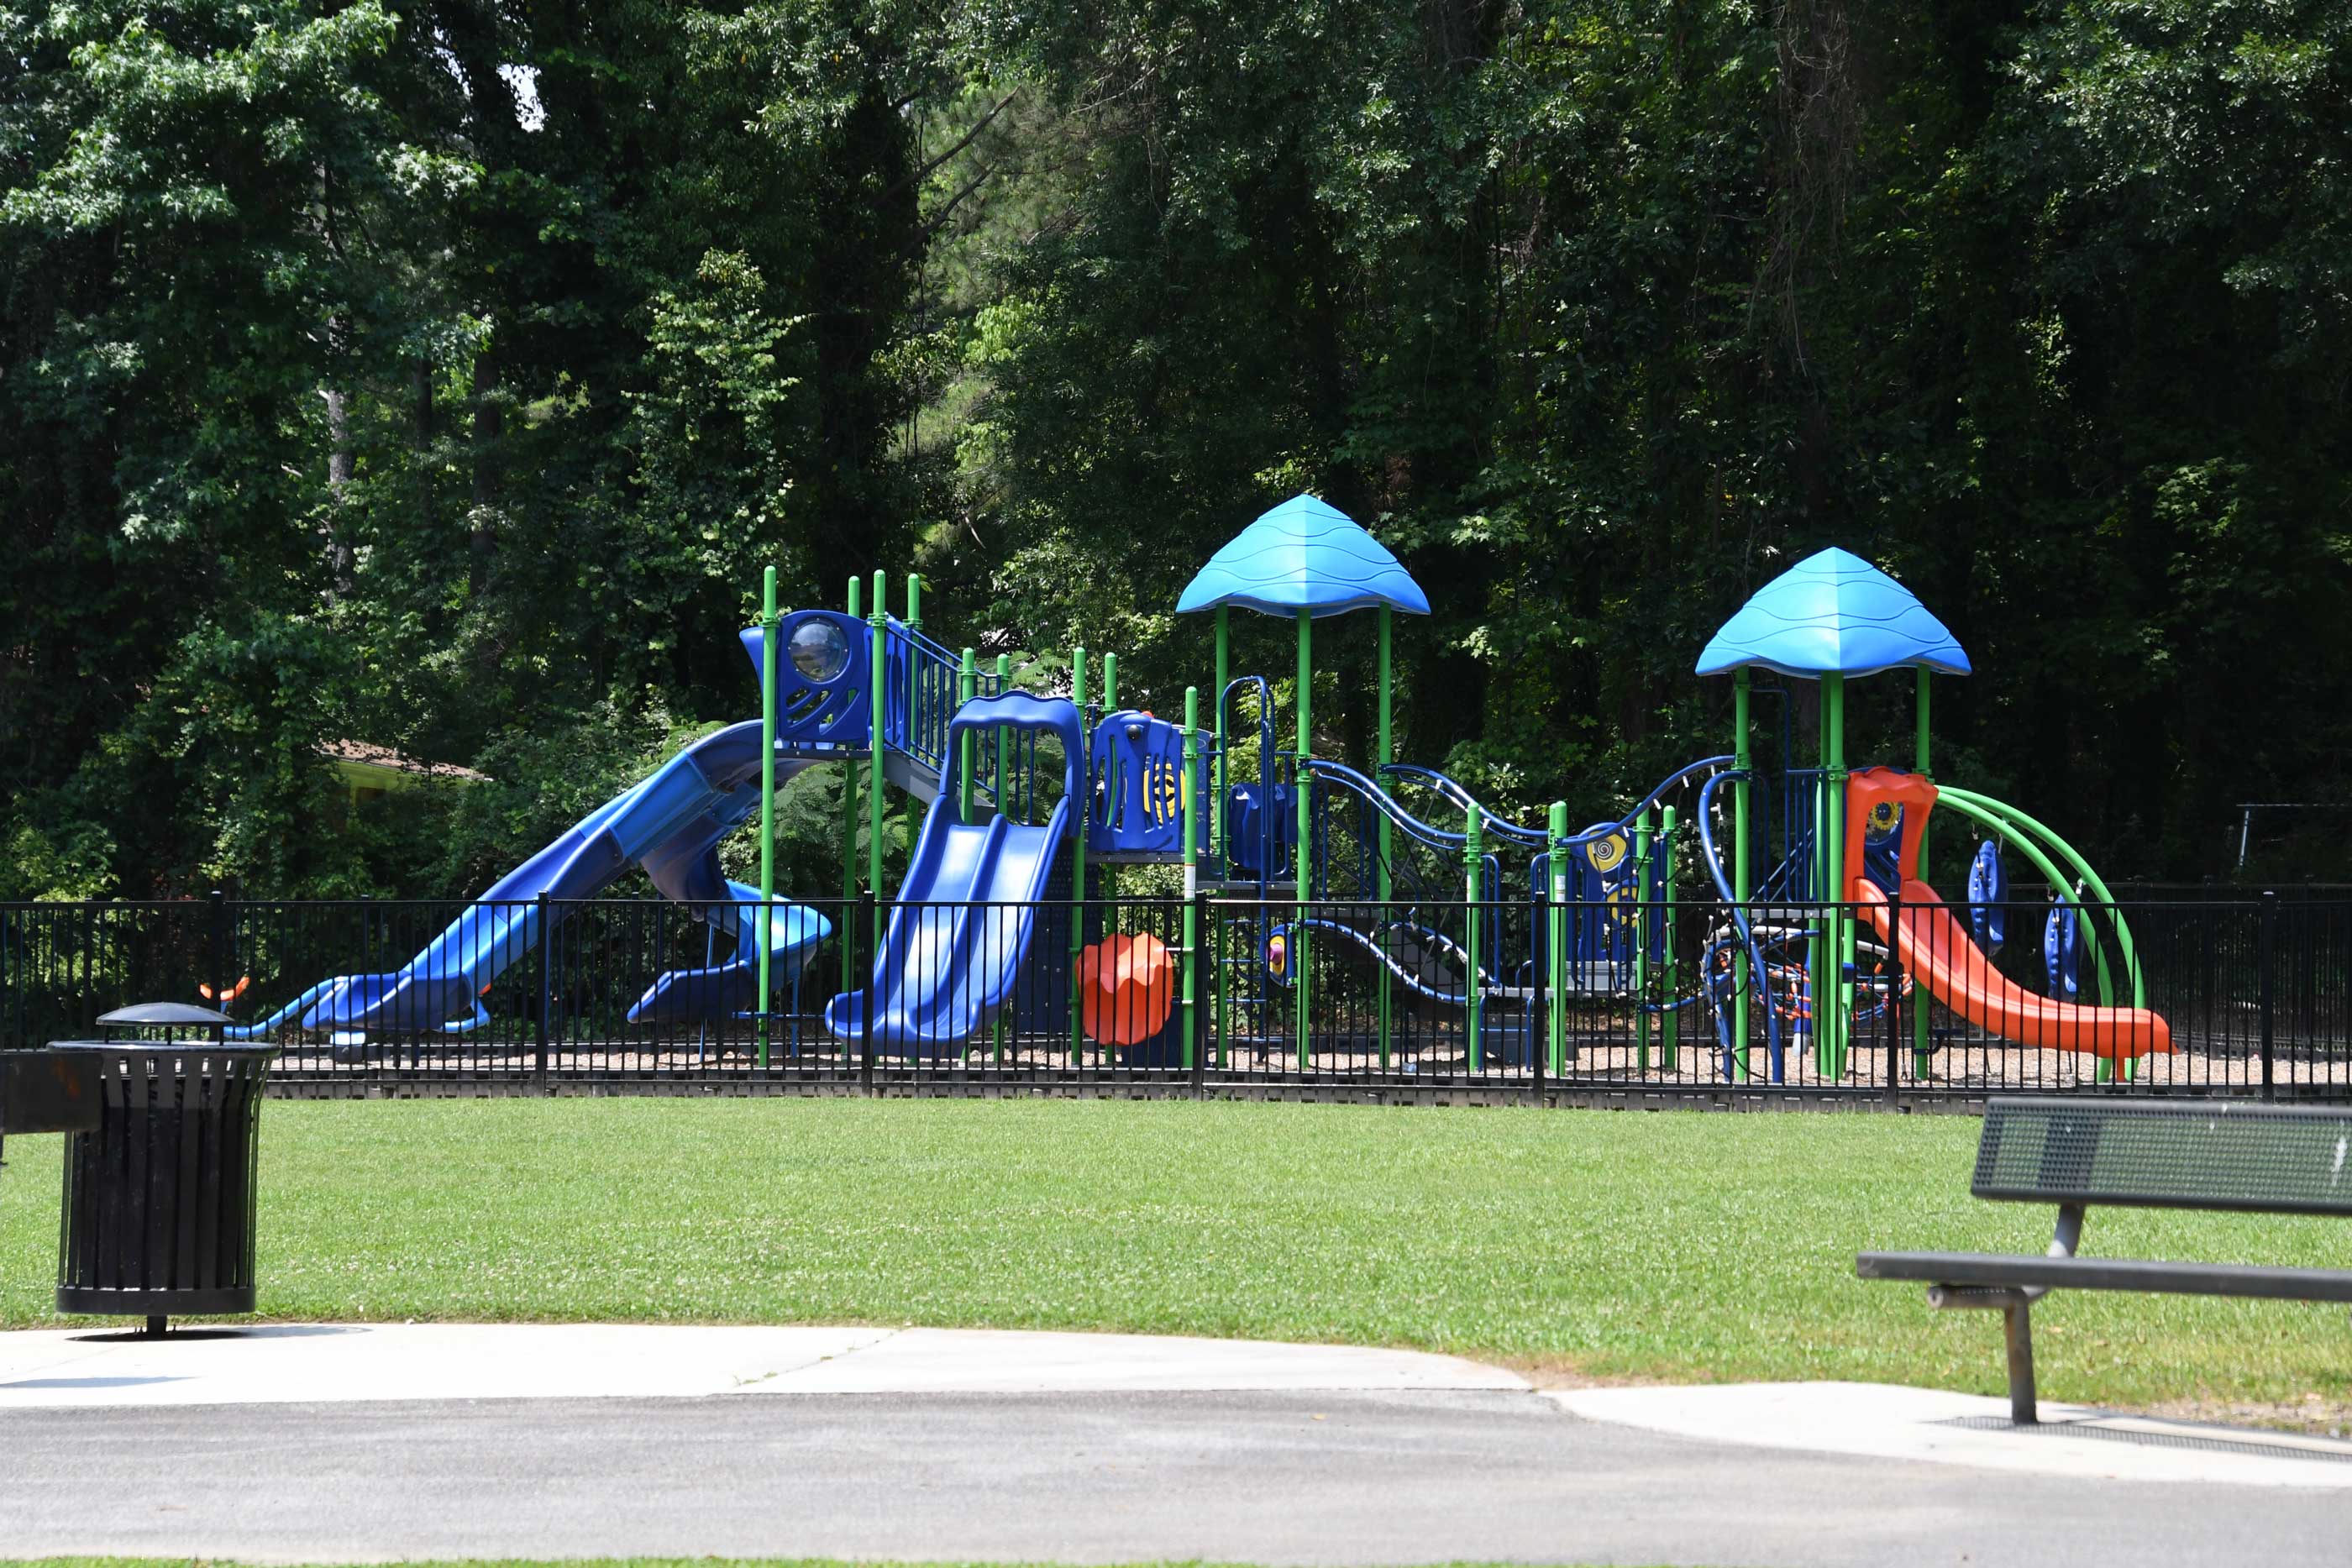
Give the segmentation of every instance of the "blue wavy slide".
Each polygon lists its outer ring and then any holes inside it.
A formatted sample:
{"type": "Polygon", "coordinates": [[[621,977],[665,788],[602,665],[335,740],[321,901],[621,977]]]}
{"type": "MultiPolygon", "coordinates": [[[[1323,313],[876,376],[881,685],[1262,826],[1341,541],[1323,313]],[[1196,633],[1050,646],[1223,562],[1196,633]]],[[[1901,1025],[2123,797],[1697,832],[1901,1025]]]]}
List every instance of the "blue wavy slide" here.
{"type": "MultiPolygon", "coordinates": [[[[229,1030],[234,1039],[265,1038],[297,1021],[304,1029],[464,1033],[488,1021],[479,995],[505,968],[532,949],[540,938],[538,898],[591,899],[633,863],[642,864],[660,893],[735,937],[735,955],[724,963],[658,976],[628,1015],[632,1023],[725,1016],[754,1006],[761,917],[758,890],[722,876],[716,845],[759,809],[761,723],[751,719],[693,742],[648,778],[601,807],[488,889],[408,964],[394,973],[338,977],[321,981],[263,1019],[229,1030]]],[[[772,988],[792,984],[807,956],[830,935],[830,924],[814,909],[777,904],[769,919],[772,988]]],[[[778,785],[817,759],[797,755],[777,758],[778,785]]]]}
{"type": "Polygon", "coordinates": [[[872,1037],[878,1051],[924,1056],[969,1040],[986,1028],[1011,998],[1034,931],[1036,901],[1044,896],[1056,854],[1079,807],[1086,746],[1080,716],[1073,703],[1015,691],[966,702],[948,727],[946,775],[931,805],[866,988],[835,997],[825,1011],[826,1027],[839,1039],[862,1039],[868,1005],[873,1006],[872,1037]],[[1065,790],[1044,826],[1013,825],[999,815],[971,824],[960,820],[957,781],[962,733],[999,728],[1032,729],[1058,736],[1065,752],[1065,790]]]}

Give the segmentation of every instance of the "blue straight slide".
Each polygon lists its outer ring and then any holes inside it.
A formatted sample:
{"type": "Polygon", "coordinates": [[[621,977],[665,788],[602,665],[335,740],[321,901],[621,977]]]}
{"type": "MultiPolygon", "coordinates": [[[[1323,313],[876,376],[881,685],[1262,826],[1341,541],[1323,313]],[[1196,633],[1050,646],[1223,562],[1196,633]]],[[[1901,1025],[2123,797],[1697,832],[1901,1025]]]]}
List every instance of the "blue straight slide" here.
{"type": "Polygon", "coordinates": [[[866,1009],[873,1006],[872,1039],[880,1052],[921,1056],[966,1041],[985,1029],[1011,998],[1034,927],[1035,902],[1043,896],[1057,853],[1079,810],[1086,746],[1080,716],[1072,702],[1012,692],[964,703],[948,728],[946,768],[879,948],[867,988],[836,997],[826,1009],[826,1026],[838,1039],[861,1040],[867,1027],[866,1009]],[[999,816],[971,824],[959,820],[960,735],[1005,728],[1037,730],[1059,737],[1065,756],[1065,790],[1044,826],[1016,825],[999,816]]]}
{"type": "MultiPolygon", "coordinates": [[[[754,1005],[761,913],[758,890],[722,877],[715,846],[759,809],[761,722],[737,724],[689,745],[650,777],[603,806],[488,889],[404,967],[394,972],[324,979],[266,1018],[229,1031],[233,1039],[264,1038],[286,1027],[394,1032],[464,1033],[488,1021],[478,997],[505,968],[531,950],[540,939],[538,897],[575,901],[593,897],[633,863],[642,863],[659,892],[734,937],[735,955],[724,964],[660,975],[628,1015],[632,1022],[730,1015],[754,1005]]],[[[772,987],[793,982],[807,955],[830,935],[830,924],[814,910],[779,904],[769,916],[772,987]]],[[[779,784],[815,759],[798,755],[777,759],[779,784]]]]}

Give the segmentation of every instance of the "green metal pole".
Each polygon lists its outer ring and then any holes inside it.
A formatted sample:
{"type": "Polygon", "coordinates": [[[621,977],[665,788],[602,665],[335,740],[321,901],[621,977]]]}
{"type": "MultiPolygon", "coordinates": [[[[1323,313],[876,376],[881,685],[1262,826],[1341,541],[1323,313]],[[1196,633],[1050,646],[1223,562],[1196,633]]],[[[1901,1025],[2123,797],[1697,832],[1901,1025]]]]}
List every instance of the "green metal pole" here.
{"type": "MultiPolygon", "coordinates": [[[[1212,846],[1225,876],[1231,876],[1230,859],[1224,833],[1224,810],[1229,780],[1229,748],[1223,704],[1229,680],[1229,608],[1220,605],[1214,612],[1214,685],[1212,695],[1216,741],[1216,770],[1210,805],[1212,846]]],[[[1263,780],[1260,788],[1270,791],[1272,780],[1263,780]]]]}
{"type": "MultiPolygon", "coordinates": [[[[1221,878],[1232,876],[1230,852],[1225,834],[1225,807],[1229,783],[1229,753],[1224,702],[1229,677],[1230,622],[1228,607],[1220,605],[1213,615],[1213,685],[1212,695],[1215,740],[1215,766],[1209,805],[1212,847],[1221,878]]],[[[1226,1064],[1225,1042],[1230,1036],[1232,977],[1221,967],[1216,989],[1216,1067],[1222,1071],[1226,1064]]],[[[1231,941],[1231,923],[1219,921],[1220,941],[1231,941]]],[[[1262,920],[1257,933],[1261,941],[1265,936],[1262,920]]],[[[1265,781],[1261,789],[1270,789],[1270,781],[1265,781]]]]}
{"type": "MultiPolygon", "coordinates": [[[[1007,727],[1000,726],[994,728],[993,789],[999,815],[1007,812],[1006,775],[1010,731],[1007,727]]],[[[997,657],[995,695],[1002,695],[1012,688],[1011,654],[1000,653],[997,657]]]]}
{"type": "MultiPolygon", "coordinates": [[[[1229,676],[1229,609],[1219,606],[1213,614],[1213,718],[1216,757],[1208,803],[1211,848],[1220,879],[1230,879],[1234,873],[1225,832],[1224,814],[1229,778],[1229,752],[1224,701],[1229,676]]],[[[1214,924],[1219,950],[1213,986],[1215,1014],[1213,1066],[1222,1072],[1227,1065],[1227,1042],[1231,1036],[1233,998],[1239,961],[1228,962],[1236,943],[1234,922],[1221,916],[1214,924]]],[[[1259,920],[1251,926],[1258,942],[1265,940],[1264,910],[1258,911],[1259,920]]],[[[1265,986],[1262,977],[1254,982],[1262,996],[1265,986]]]]}
{"type": "Polygon", "coordinates": [[[1678,1071],[1679,1014],[1675,1005],[1678,989],[1675,836],[1677,815],[1675,807],[1666,804],[1661,812],[1661,836],[1665,858],[1662,894],[1664,904],[1663,918],[1665,948],[1661,977],[1664,1009],[1661,1015],[1662,1065],[1669,1073],[1678,1071]]]}
{"type": "MultiPolygon", "coordinates": [[[[869,747],[866,797],[867,837],[867,887],[873,898],[866,906],[874,910],[872,929],[866,934],[871,954],[880,954],[883,917],[878,904],[884,883],[885,756],[887,741],[886,686],[887,682],[887,613],[885,573],[877,569],[872,575],[869,611],[869,747]]],[[[879,996],[868,993],[868,1009],[879,1005],[879,996]]]]}
{"type": "Polygon", "coordinates": [[[758,1067],[764,1071],[769,1064],[772,927],[774,879],[775,749],[777,727],[777,644],[779,626],[776,568],[769,565],[763,573],[761,666],[762,686],[762,734],[760,877],[761,926],[758,962],[759,1028],[756,1054],[758,1067]]]}
{"type": "Polygon", "coordinates": [[[1830,1075],[1843,1078],[1846,1066],[1846,1021],[1848,1003],[1844,974],[1849,930],[1842,905],[1845,894],[1844,821],[1843,675],[1832,673],[1822,676],[1823,723],[1823,788],[1828,826],[1826,862],[1831,925],[1826,983],[1817,978],[1814,988],[1817,1022],[1829,1051],[1830,1075]]]}
{"type": "Polygon", "coordinates": [[[887,621],[885,572],[877,570],[872,575],[869,628],[872,679],[869,684],[871,739],[867,780],[867,883],[878,899],[884,880],[885,753],[887,732],[886,686],[887,680],[887,621]]]}
{"type": "Polygon", "coordinates": [[[1180,825],[1184,851],[1182,937],[1183,947],[1182,992],[1183,1018],[1181,1063],[1188,1072],[1193,1068],[1198,1016],[1200,966],[1197,904],[1198,854],[1195,822],[1195,789],[1199,733],[1199,692],[1197,686],[1186,687],[1183,739],[1183,771],[1180,788],[1180,825]]]}
{"type": "MultiPolygon", "coordinates": [[[[1755,770],[1755,758],[1748,748],[1748,716],[1753,682],[1748,670],[1739,670],[1731,679],[1731,767],[1739,777],[1731,781],[1731,897],[1742,905],[1748,903],[1748,867],[1750,863],[1750,851],[1748,847],[1748,773],[1755,770]]],[[[1748,947],[1742,945],[1731,956],[1731,1077],[1748,1082],[1748,947]]]]}
{"type": "MultiPolygon", "coordinates": [[[[1742,667],[1735,674],[1735,768],[1740,776],[1734,784],[1734,858],[1732,886],[1735,900],[1744,906],[1751,894],[1750,782],[1753,762],[1750,747],[1751,670],[1742,667]]],[[[1748,1078],[1749,982],[1749,956],[1743,943],[1734,953],[1734,997],[1733,1009],[1734,1069],[1736,1079],[1744,1082],[1748,1078]]]]}
{"type": "MultiPolygon", "coordinates": [[[[1919,776],[1932,782],[1930,737],[1930,670],[1923,664],[1916,668],[1916,706],[1915,768],[1919,776]]],[[[1925,988],[1915,982],[1911,1005],[1915,1077],[1924,1081],[1930,1071],[1931,1001],[1925,988]]],[[[1928,854],[1929,821],[1923,820],[1916,825],[1917,876],[1924,883],[1929,881],[1928,854]]]]}
{"type": "MultiPolygon", "coordinates": [[[[967,730],[956,737],[957,820],[968,825],[972,821],[974,737],[967,730]]],[[[958,668],[958,710],[977,695],[978,676],[975,649],[966,646],[961,650],[958,668]]],[[[969,1062],[972,1048],[968,1039],[960,1053],[962,1061],[969,1062]]]]}
{"type": "Polygon", "coordinates": [[[1650,977],[1648,958],[1654,891],[1649,853],[1652,841],[1650,808],[1644,805],[1636,816],[1634,837],[1636,904],[1633,964],[1637,1071],[1646,1073],[1651,1066],[1651,1027],[1647,1006],[1650,977]]]}
{"type": "Polygon", "coordinates": [[[1484,1001],[1480,962],[1482,869],[1481,817],[1476,806],[1465,807],[1465,1005],[1468,1069],[1474,1074],[1483,1071],[1483,1021],[1484,1001]]]}
{"type": "MultiPolygon", "coordinates": [[[[1102,713],[1105,716],[1118,709],[1118,657],[1115,652],[1106,652],[1103,656],[1103,688],[1102,713]]],[[[1116,862],[1106,862],[1097,869],[1098,893],[1106,906],[1106,917],[1109,915],[1118,898],[1118,873],[1116,862]]],[[[1095,782],[1090,777],[1090,757],[1087,779],[1087,799],[1083,804],[1090,810],[1095,782]]],[[[1087,810],[1075,810],[1081,838],[1086,831],[1087,810]]],[[[1103,1049],[1107,1061],[1110,1048],[1106,1045],[1103,1049]]]]}
{"type": "MultiPolygon", "coordinates": [[[[1085,942],[1087,883],[1087,863],[1084,829],[1082,821],[1073,842],[1072,917],[1067,946],[1070,974],[1068,1059],[1072,1069],[1081,1066],[1083,1051],[1083,998],[1076,978],[1085,942]]],[[[1071,660],[1073,697],[1083,712],[1086,702],[1087,650],[1081,646],[1073,649],[1071,660]]],[[[1072,815],[1076,815],[1084,803],[1072,802],[1072,815]]]]}
{"type": "Polygon", "coordinates": [[[1297,918],[1292,928],[1292,955],[1298,1068],[1303,1072],[1308,1070],[1310,1003],[1306,920],[1309,917],[1311,839],[1307,762],[1311,753],[1311,615],[1303,609],[1297,614],[1297,764],[1293,774],[1297,838],[1295,858],[1297,918]]]}
{"type": "Polygon", "coordinates": [[[1808,921],[1807,956],[1807,986],[1809,1015],[1805,1028],[1811,1041],[1817,1074],[1824,1071],[1822,976],[1826,973],[1827,922],[1821,906],[1826,899],[1829,876],[1827,861],[1828,841],[1825,776],[1817,774],[1812,789],[1813,835],[1810,853],[1810,884],[1815,906],[1808,921]]]}
{"type": "Polygon", "coordinates": [[[929,711],[925,702],[926,689],[911,644],[913,634],[919,632],[921,625],[920,575],[909,571],[906,578],[906,622],[910,644],[907,664],[906,726],[909,751],[926,750],[940,758],[940,767],[945,768],[945,758],[938,749],[926,744],[931,737],[935,722],[942,742],[946,725],[929,711]]]}
{"type": "Polygon", "coordinates": [[[1567,922],[1570,851],[1568,846],[1567,806],[1562,800],[1550,804],[1548,821],[1549,884],[1547,920],[1549,966],[1548,1047],[1549,1073],[1556,1079],[1564,1072],[1566,1035],[1567,922]]]}
{"type": "MultiPolygon", "coordinates": [[[[857,846],[859,815],[858,796],[859,775],[856,761],[845,758],[843,761],[843,897],[845,903],[856,897],[858,863],[857,846]]],[[[852,620],[862,620],[860,580],[853,576],[847,583],[846,612],[852,620]]],[[[877,677],[869,671],[869,680],[877,677]]]]}
{"type": "MultiPolygon", "coordinates": [[[[972,821],[973,776],[975,762],[975,737],[968,729],[958,737],[958,805],[959,820],[968,824],[972,821]]],[[[959,667],[958,698],[960,706],[971,702],[978,693],[978,672],[975,649],[966,645],[961,651],[959,667]]]]}
{"type": "MultiPolygon", "coordinates": [[[[1378,677],[1378,756],[1372,777],[1378,781],[1382,768],[1392,761],[1392,706],[1391,608],[1383,602],[1377,610],[1378,677]]],[[[1375,944],[1384,949],[1391,914],[1386,906],[1392,894],[1391,865],[1391,824],[1385,813],[1380,813],[1377,821],[1377,896],[1382,906],[1376,919],[1375,944]]],[[[1385,962],[1378,967],[1378,1039],[1380,1065],[1384,1071],[1390,1067],[1393,1024],[1392,977],[1385,962]]]]}
{"type": "MultiPolygon", "coordinates": [[[[1010,729],[1000,725],[993,730],[994,748],[993,776],[995,810],[1000,816],[1007,814],[1006,775],[1010,729]]],[[[1006,1027],[1005,1009],[1000,1009],[992,1024],[992,1063],[1000,1068],[1004,1064],[1006,1027]]],[[[1012,678],[1011,654],[1001,652],[996,660],[996,695],[1000,695],[1011,689],[1012,678]]],[[[1033,803],[1024,803],[1025,810],[1033,803]]]]}

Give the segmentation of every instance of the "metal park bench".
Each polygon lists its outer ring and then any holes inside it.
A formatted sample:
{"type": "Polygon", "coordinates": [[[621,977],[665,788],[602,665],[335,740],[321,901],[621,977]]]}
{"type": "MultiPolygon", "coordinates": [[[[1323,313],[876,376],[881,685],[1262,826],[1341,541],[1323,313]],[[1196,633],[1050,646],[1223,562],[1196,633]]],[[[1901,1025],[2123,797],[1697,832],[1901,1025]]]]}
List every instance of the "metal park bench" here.
{"type": "Polygon", "coordinates": [[[1970,1191],[1982,1199],[2057,1203],[2055,1235],[2046,1256],[1866,1252],[1856,1258],[1859,1278],[1927,1281],[1931,1307],[1997,1309],[2004,1313],[2012,1420],[2023,1426],[2038,1421],[2030,1319],[2031,1304],[2053,1290],[2065,1288],[2352,1303],[2352,1270],[2095,1259],[2076,1257],[2086,1209],[2091,1204],[2259,1213],[2352,1216],[2352,1108],[2301,1108],[2210,1101],[2098,1100],[1992,1099],[1985,1115],[1970,1191]]]}

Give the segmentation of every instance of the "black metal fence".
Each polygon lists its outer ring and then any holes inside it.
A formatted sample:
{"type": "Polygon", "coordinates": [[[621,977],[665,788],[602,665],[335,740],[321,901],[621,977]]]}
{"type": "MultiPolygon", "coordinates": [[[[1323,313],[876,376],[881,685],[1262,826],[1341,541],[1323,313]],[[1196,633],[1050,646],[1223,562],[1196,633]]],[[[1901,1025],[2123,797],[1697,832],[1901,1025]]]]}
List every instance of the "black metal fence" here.
{"type": "Polygon", "coordinates": [[[319,1086],[795,1086],[978,1092],[1125,1087],[1170,1091],[1477,1089],[1540,1095],[1580,1090],[1910,1099],[2016,1090],[2257,1094],[2352,1100],[2352,899],[2263,896],[1998,907],[1719,904],[1323,903],[1153,898],[967,904],[828,900],[771,906],[771,1001],[759,1006],[757,909],[647,901],[461,903],[211,901],[0,904],[0,1049],[90,1035],[98,1014],[132,1000],[223,998],[243,1027],[281,1044],[277,1082],[319,1086]]]}

